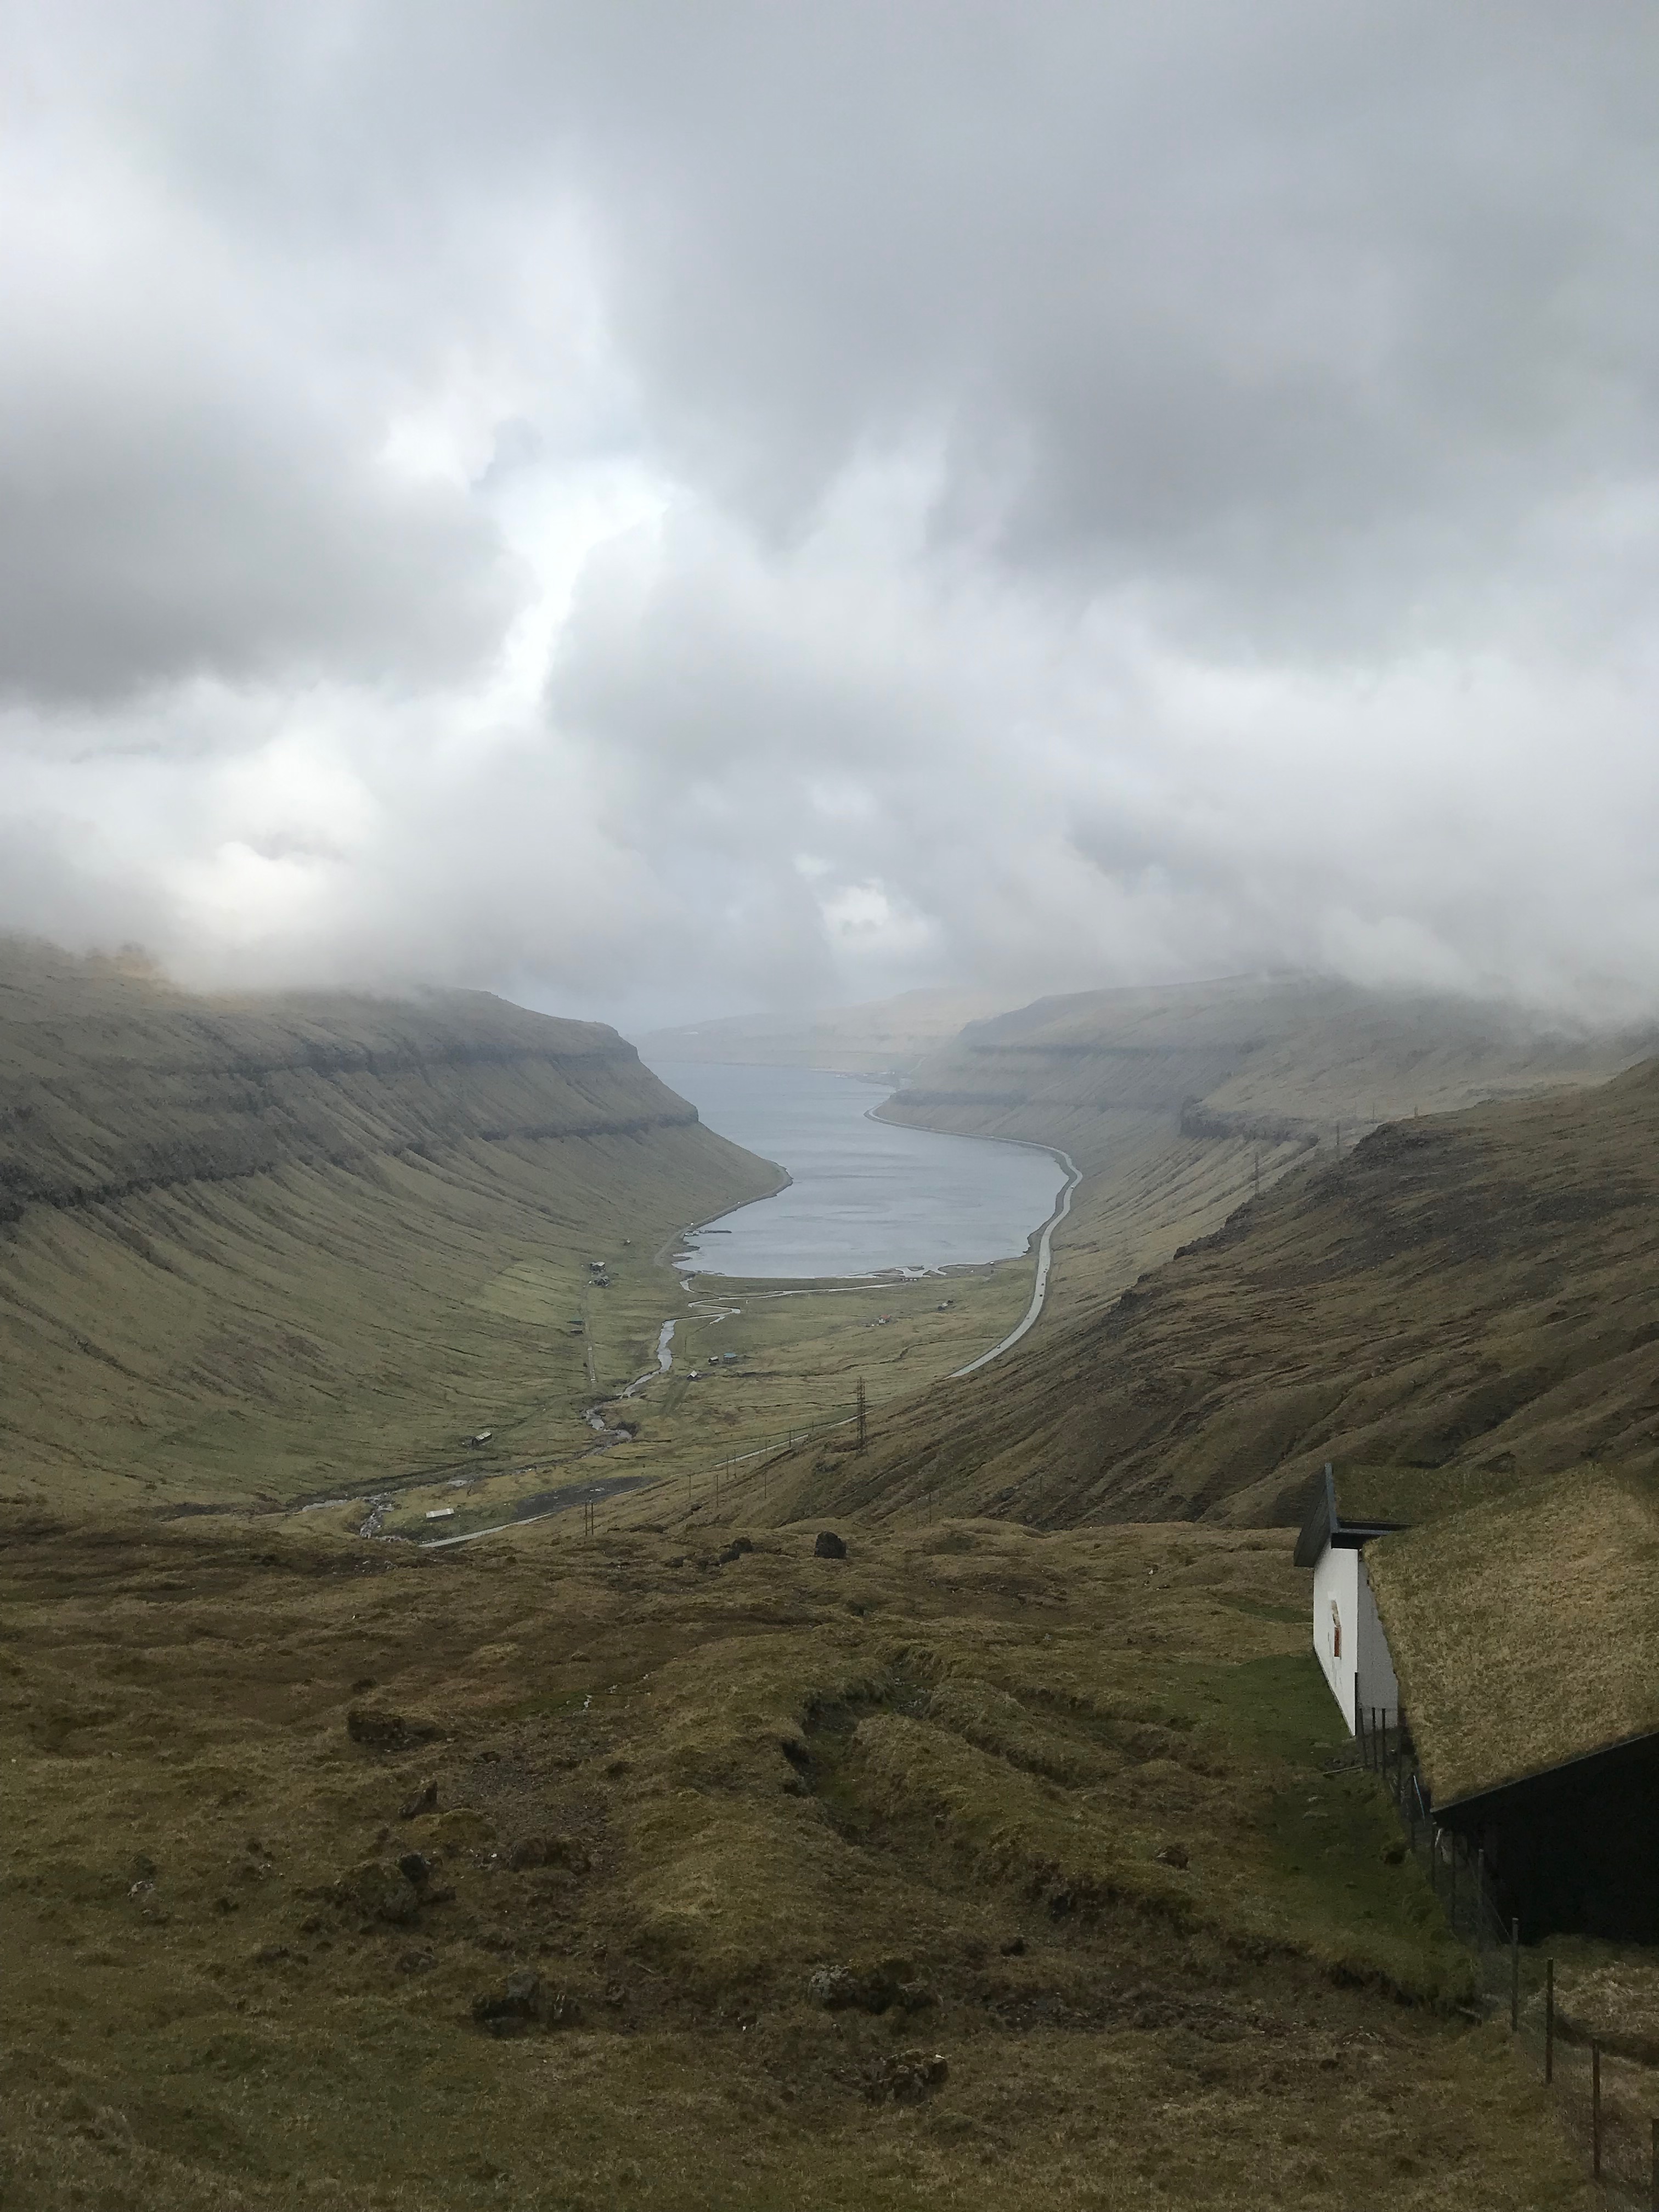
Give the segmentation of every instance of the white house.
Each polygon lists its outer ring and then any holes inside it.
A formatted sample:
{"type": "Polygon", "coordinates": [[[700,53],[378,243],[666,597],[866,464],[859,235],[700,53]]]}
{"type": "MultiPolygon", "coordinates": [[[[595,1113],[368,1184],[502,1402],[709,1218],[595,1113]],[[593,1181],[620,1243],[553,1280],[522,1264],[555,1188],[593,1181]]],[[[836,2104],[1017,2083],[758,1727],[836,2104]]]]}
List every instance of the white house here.
{"type": "Polygon", "coordinates": [[[1357,1712],[1363,1710],[1368,1725],[1395,1726],[1399,1717],[1399,1686],[1365,1565],[1364,1547],[1368,1540],[1405,1525],[1398,1521],[1341,1516],[1332,1467],[1326,1463],[1320,1497],[1298,1539],[1294,1555],[1297,1565],[1313,1568],[1313,1639],[1315,1650],[1351,1734],[1357,1729],[1357,1712]]]}

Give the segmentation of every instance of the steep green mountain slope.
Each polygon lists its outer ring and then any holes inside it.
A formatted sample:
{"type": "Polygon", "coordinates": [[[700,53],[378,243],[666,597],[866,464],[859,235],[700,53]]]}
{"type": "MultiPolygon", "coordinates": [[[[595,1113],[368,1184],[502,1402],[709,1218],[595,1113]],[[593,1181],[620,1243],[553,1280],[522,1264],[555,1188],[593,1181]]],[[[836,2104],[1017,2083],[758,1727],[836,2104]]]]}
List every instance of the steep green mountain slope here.
{"type": "Polygon", "coordinates": [[[592,1300],[586,1261],[592,1254],[641,1267],[675,1226],[775,1188],[776,1171],[708,1131],[613,1030],[537,1016],[479,993],[438,993],[412,1002],[320,995],[239,1000],[196,999],[118,966],[14,943],[0,946],[0,1486],[7,1494],[288,1495],[455,1460],[466,1432],[493,1429],[489,1455],[539,1450],[582,1434],[586,1340],[572,1325],[592,1300]]]}
{"type": "Polygon", "coordinates": [[[879,1516],[988,1510],[1045,1524],[1197,1516],[1242,1522],[1295,1518],[1324,1459],[1436,1468],[1447,1484],[1551,1472],[1591,1458],[1652,1469],[1659,1455],[1659,1063],[1648,1061],[1601,1087],[1382,1126],[1341,1159],[1320,1154],[1097,1315],[1036,1332],[1018,1356],[885,1413],[866,1458],[823,1454],[773,1486],[779,1515],[864,1509],[879,1516]]]}

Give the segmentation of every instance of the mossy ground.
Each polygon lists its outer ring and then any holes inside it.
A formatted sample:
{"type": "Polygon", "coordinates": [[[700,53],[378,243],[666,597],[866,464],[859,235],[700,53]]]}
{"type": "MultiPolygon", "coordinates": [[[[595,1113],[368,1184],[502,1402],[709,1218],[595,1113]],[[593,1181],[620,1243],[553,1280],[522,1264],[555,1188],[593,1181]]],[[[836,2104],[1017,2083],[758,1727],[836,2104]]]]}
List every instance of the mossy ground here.
{"type": "Polygon", "coordinates": [[[1469,1978],[1410,1863],[1390,1863],[1387,1811],[1364,1776],[1326,1771],[1340,1725],[1303,1649],[1302,1589],[1282,1534],[1149,1526],[1045,1537],[983,1522],[849,1536],[848,1559],[817,1559],[810,1528],[763,1532],[737,1558],[647,1530],[580,1540],[562,1523],[441,1554],[227,1529],[103,1522],[20,1527],[7,1561],[1,1754],[9,1802],[5,2199],[9,2211],[287,2207],[767,2208],[1253,2206],[1544,2207],[1589,2203],[1527,2066],[1458,2009],[1469,1978]],[[472,1999],[530,1970],[576,2008],[570,2023],[499,2041],[473,2023],[472,1999]],[[813,1972],[831,1966],[906,1996],[878,2012],[812,2002],[813,1972]],[[881,2094],[911,2048],[949,2069],[915,2103],[881,2094]],[[349,1711],[403,1717],[402,1744],[376,1751],[348,1730],[349,1711]],[[392,1870],[410,1850],[431,1865],[424,1902],[392,1870]],[[436,1805],[400,1818],[430,1779],[436,1805]]]}

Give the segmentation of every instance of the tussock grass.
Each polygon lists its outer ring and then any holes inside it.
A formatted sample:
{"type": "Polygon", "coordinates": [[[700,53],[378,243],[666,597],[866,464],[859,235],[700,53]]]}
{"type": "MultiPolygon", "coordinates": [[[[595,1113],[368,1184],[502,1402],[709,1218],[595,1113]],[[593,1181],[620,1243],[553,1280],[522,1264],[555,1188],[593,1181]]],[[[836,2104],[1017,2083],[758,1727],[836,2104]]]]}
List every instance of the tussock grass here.
{"type": "Polygon", "coordinates": [[[1159,1526],[1049,1537],[978,1522],[850,1536],[847,1561],[815,1559],[811,1526],[764,1533],[735,1561],[647,1531],[483,1545],[440,1556],[193,1525],[33,1520],[1,1565],[0,1771],[8,1776],[6,2201],[19,2207],[513,2207],[833,2208],[1392,2205],[1496,2209],[1585,2201],[1530,2081],[1504,2046],[1455,2012],[1462,1969],[1410,1868],[1387,1863],[1388,1811],[1367,1777],[1322,1770],[1340,1724],[1287,1609],[1300,1587],[1280,1537],[1159,1526]],[[473,2000],[533,1971],[568,2024],[500,2041],[473,2023],[473,2000]],[[949,2069],[915,2105],[872,2095],[913,2048],[949,2069]],[[813,2002],[812,1975],[838,1966],[865,1991],[906,1990],[878,2011],[813,2002]],[[346,1726],[352,1709],[427,1721],[377,1750],[346,1726]],[[397,1859],[414,1849],[428,1862],[430,1899],[410,1907],[397,1859]]]}

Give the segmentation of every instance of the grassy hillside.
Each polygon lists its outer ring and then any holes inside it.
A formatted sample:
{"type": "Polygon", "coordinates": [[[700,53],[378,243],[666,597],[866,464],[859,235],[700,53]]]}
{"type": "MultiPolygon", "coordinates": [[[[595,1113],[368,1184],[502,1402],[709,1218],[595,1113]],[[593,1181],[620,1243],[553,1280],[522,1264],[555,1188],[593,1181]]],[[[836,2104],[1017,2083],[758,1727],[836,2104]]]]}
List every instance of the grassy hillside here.
{"type": "Polygon", "coordinates": [[[10,942],[0,947],[0,1483],[11,1498],[48,1492],[214,1498],[295,1493],[456,1462],[465,1434],[489,1427],[496,1460],[580,1437],[589,1375],[587,1257],[641,1273],[674,1227],[774,1188],[776,1171],[706,1130],[612,1030],[537,1016],[478,993],[441,993],[411,1002],[329,995],[206,1001],[119,967],[10,942]]]}
{"type": "Polygon", "coordinates": [[[1296,1516],[1324,1459],[1437,1469],[1447,1485],[1544,1474],[1591,1459],[1650,1470],[1659,1461],[1659,1063],[1648,1062],[1601,1086],[1381,1127],[1341,1159],[1321,1153],[1098,1314],[1037,1331],[1019,1357],[889,1412],[864,1460],[821,1454],[775,1487],[779,1513],[861,1509],[882,1516],[989,1510],[1042,1523],[1205,1516],[1248,1522],[1296,1516]]]}
{"type": "Polygon", "coordinates": [[[182,1524],[93,1527],[19,1515],[1,1573],[0,1747],[13,1804],[5,1867],[9,2051],[0,2069],[0,2195],[17,2212],[94,2205],[136,2212],[592,2212],[606,2205],[676,2212],[891,2212],[1176,2205],[1243,2212],[1384,2204],[1408,2212],[1588,2207],[1589,2186],[1505,2029],[1453,2011],[1472,1978],[1371,1776],[1325,1770],[1340,1723],[1306,1646],[1305,1587],[1279,1534],[1122,1528],[1052,1536],[972,1522],[851,1537],[848,1559],[814,1558],[811,1528],[783,1531],[727,1558],[657,1535],[526,1537],[440,1555],[182,1524]]]}
{"type": "Polygon", "coordinates": [[[889,1117],[974,1133],[1036,1139],[1066,1147],[1086,1171],[1110,1167],[1122,1127],[1134,1132],[1149,1117],[1200,1139],[1240,1138],[1263,1147],[1310,1142],[1334,1149],[1340,1125],[1349,1140],[1380,1121],[1601,1079],[1655,1047],[1654,1036],[1611,1036],[1544,1027],[1511,1010],[1477,1001],[1382,993],[1298,975],[1072,994],[974,1024],[925,1060],[889,1110],[889,1117]]]}
{"type": "Polygon", "coordinates": [[[1182,1244],[1214,1231],[1238,1206],[1315,1153],[1334,1158],[1380,1121],[1603,1079],[1655,1048],[1653,1036],[1550,1030],[1495,1004],[1378,992],[1295,975],[1073,994],[974,1024],[920,1064],[913,1079],[883,1110],[887,1118],[970,1133],[1034,1139],[1068,1149],[1085,1174],[1070,1218],[1056,1241],[1047,1328],[1096,1314],[1182,1244]]]}

